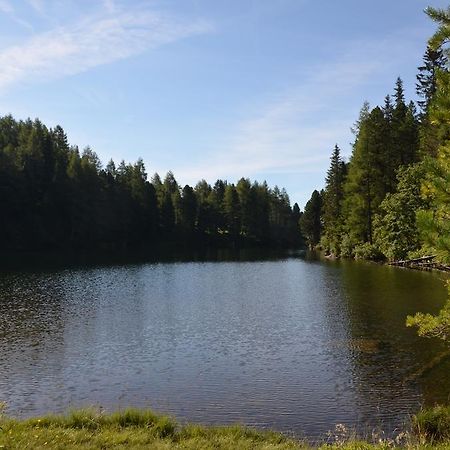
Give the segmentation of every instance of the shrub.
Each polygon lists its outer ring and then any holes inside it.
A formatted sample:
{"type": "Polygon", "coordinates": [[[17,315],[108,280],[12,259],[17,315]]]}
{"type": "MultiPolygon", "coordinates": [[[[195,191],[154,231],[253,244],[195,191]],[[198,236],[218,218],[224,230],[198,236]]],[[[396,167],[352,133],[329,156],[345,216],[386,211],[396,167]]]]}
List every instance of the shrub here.
{"type": "Polygon", "coordinates": [[[385,259],[383,255],[375,245],[368,243],[362,243],[364,244],[357,245],[354,250],[354,254],[356,259],[362,259],[378,261],[385,259]]]}

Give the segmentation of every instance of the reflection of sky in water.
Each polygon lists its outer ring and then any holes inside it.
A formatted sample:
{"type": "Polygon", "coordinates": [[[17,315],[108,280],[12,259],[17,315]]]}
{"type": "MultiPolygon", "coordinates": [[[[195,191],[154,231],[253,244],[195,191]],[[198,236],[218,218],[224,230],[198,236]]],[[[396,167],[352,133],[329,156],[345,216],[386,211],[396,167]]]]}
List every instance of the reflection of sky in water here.
{"type": "Polygon", "coordinates": [[[432,372],[421,380],[404,383],[405,378],[440,351],[439,345],[416,337],[413,330],[404,328],[405,315],[418,310],[436,310],[445,297],[445,290],[439,276],[366,264],[330,262],[323,263],[289,259],[284,261],[252,262],[149,264],[41,273],[9,273],[0,277],[0,398],[8,401],[11,414],[28,415],[94,404],[110,408],[131,406],[150,407],[173,414],[182,420],[216,423],[239,422],[314,436],[323,434],[339,422],[364,428],[381,425],[390,431],[416,409],[424,397],[442,401],[448,397],[450,381],[437,370],[440,386],[438,390],[432,372]]]}

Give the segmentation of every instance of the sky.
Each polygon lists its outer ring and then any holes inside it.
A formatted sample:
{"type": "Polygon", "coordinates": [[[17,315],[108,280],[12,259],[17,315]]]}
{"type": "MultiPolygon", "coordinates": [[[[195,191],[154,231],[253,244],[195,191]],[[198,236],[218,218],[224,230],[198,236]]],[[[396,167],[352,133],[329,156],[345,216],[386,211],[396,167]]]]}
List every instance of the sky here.
{"type": "Polygon", "coordinates": [[[407,99],[415,99],[415,77],[429,38],[436,28],[423,12],[427,6],[448,7],[442,0],[274,0],[0,0],[0,115],[11,114],[17,119],[38,118],[50,128],[60,124],[68,134],[69,142],[82,148],[89,145],[105,163],[109,160],[133,162],[143,157],[149,177],[156,171],[162,176],[171,169],[180,185],[195,185],[201,178],[213,183],[218,177],[234,183],[243,176],[287,188],[292,203],[298,202],[302,209],[314,189],[322,189],[333,146],[339,144],[345,157],[350,156],[353,137],[350,130],[365,99],[373,106],[383,103],[386,94],[392,94],[396,78],[401,75],[404,82],[407,99]]]}

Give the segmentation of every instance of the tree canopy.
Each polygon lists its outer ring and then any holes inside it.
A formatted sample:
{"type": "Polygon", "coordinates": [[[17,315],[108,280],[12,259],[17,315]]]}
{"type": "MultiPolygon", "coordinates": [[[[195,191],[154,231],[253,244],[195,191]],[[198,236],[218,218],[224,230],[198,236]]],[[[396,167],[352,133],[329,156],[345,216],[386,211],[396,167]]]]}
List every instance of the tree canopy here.
{"type": "Polygon", "coordinates": [[[194,186],[180,186],[171,171],[163,179],[155,173],[149,181],[146,167],[142,158],[131,164],[122,161],[118,164],[111,160],[104,166],[93,149],[89,147],[82,150],[70,144],[62,127],[48,128],[38,120],[17,121],[11,116],[0,117],[0,203],[2,210],[0,217],[0,248],[13,250],[72,249],[123,249],[154,245],[164,242],[188,245],[264,245],[296,246],[302,242],[298,225],[299,210],[292,210],[287,192],[276,187],[270,189],[266,183],[253,182],[242,177],[235,186],[224,180],[217,180],[213,186],[202,180],[194,186]]]}

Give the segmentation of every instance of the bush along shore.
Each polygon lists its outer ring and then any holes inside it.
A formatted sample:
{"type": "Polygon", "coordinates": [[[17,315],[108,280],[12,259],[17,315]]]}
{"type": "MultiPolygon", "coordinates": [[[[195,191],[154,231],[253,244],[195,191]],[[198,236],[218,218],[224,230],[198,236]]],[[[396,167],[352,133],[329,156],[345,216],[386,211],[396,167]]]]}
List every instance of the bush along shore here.
{"type": "Polygon", "coordinates": [[[439,406],[431,409],[422,411],[413,417],[409,431],[400,432],[392,439],[385,438],[375,433],[370,439],[360,440],[342,425],[337,425],[335,430],[326,436],[321,444],[314,445],[287,437],[282,434],[269,431],[259,431],[241,426],[209,427],[194,425],[181,426],[169,417],[156,414],[147,410],[128,409],[124,411],[108,414],[93,410],[84,410],[74,411],[66,415],[52,415],[22,420],[11,419],[4,415],[0,416],[0,449],[176,449],[334,449],[380,449],[395,448],[418,449],[450,449],[450,407],[439,406]]]}

